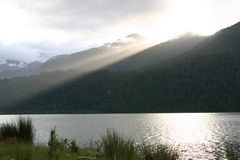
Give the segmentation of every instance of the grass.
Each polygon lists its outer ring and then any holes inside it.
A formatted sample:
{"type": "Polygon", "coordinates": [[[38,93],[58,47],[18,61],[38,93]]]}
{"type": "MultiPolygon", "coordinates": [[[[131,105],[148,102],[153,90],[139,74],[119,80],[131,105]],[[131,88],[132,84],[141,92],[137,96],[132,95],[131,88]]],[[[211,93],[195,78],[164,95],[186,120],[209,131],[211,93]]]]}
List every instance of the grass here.
{"type": "Polygon", "coordinates": [[[17,137],[17,135],[18,133],[16,124],[13,122],[9,123],[6,123],[1,125],[0,128],[0,141],[14,139],[18,138],[17,137]]]}
{"type": "Polygon", "coordinates": [[[18,121],[17,122],[17,127],[18,131],[17,138],[20,142],[21,141],[28,143],[33,143],[35,134],[34,127],[33,123],[31,118],[25,118],[19,117],[18,121]]]}
{"type": "MultiPolygon", "coordinates": [[[[18,160],[76,160],[80,158],[78,157],[95,157],[96,151],[96,149],[90,148],[82,148],[78,146],[75,142],[66,140],[60,140],[57,135],[55,129],[51,129],[49,141],[47,146],[34,145],[33,143],[29,143],[29,136],[27,139],[21,140],[23,139],[22,137],[20,141],[17,139],[11,139],[13,140],[5,139],[0,141],[0,160],[13,160],[11,159],[18,160]]],[[[29,127],[24,126],[21,131],[28,131],[29,127]]],[[[22,121],[21,122],[21,123],[26,124],[26,119],[22,121]]],[[[25,139],[25,134],[22,134],[25,139]]],[[[30,124],[32,123],[27,123],[30,124]]],[[[17,125],[12,125],[15,126],[17,125]]]]}
{"type": "Polygon", "coordinates": [[[34,140],[34,126],[32,122],[31,118],[25,118],[19,117],[17,121],[17,123],[12,122],[8,123],[5,123],[0,126],[0,141],[7,141],[16,140],[19,142],[30,143],[32,144],[34,140]]]}
{"type": "Polygon", "coordinates": [[[172,150],[168,147],[163,145],[147,145],[143,142],[140,146],[136,145],[134,145],[134,140],[124,137],[120,135],[114,130],[107,129],[107,134],[101,137],[103,147],[104,157],[107,160],[175,160],[179,159],[179,155],[176,151],[172,150]]]}
{"type": "Polygon", "coordinates": [[[104,152],[104,156],[106,160],[132,160],[136,159],[136,151],[134,145],[134,141],[130,139],[119,135],[116,131],[108,129],[107,130],[107,134],[101,137],[102,144],[104,152]]]}
{"type": "MultiPolygon", "coordinates": [[[[94,157],[99,160],[173,160],[177,154],[173,154],[166,148],[158,148],[155,150],[150,150],[149,146],[144,145],[136,146],[134,140],[124,137],[119,134],[114,130],[107,129],[106,135],[101,136],[98,148],[83,148],[79,147],[75,141],[70,140],[61,140],[58,136],[55,129],[51,129],[48,145],[42,146],[35,145],[28,140],[34,136],[25,137],[25,134],[19,134],[18,131],[27,132],[26,136],[27,135],[32,135],[28,131],[33,128],[31,124],[30,119],[18,119],[18,125],[11,123],[2,125],[2,127],[8,126],[6,130],[3,130],[10,133],[11,127],[17,129],[18,136],[23,138],[20,140],[17,138],[11,141],[7,139],[2,139],[0,142],[0,159],[9,160],[13,159],[16,160],[76,160],[82,157],[94,157]],[[149,159],[149,155],[151,155],[151,159],[149,159]],[[21,125],[24,124],[24,127],[21,125]]],[[[11,137],[15,137],[14,133],[11,137]]]]}
{"type": "Polygon", "coordinates": [[[170,149],[171,148],[164,145],[159,144],[155,145],[151,145],[149,144],[147,145],[143,142],[140,147],[140,148],[141,159],[148,160],[175,160],[179,159],[179,157],[178,153],[174,150],[170,149]]]}
{"type": "MultiPolygon", "coordinates": [[[[46,146],[36,146],[28,144],[22,143],[1,143],[0,150],[0,159],[3,158],[3,160],[9,160],[13,159],[18,160],[47,160],[49,159],[48,152],[48,147],[46,146]]],[[[87,156],[94,157],[95,155],[95,150],[89,149],[82,149],[80,148],[78,153],[73,153],[69,150],[66,149],[62,150],[60,154],[59,155],[59,160],[77,160],[79,157],[84,156],[89,157],[87,156]]]]}

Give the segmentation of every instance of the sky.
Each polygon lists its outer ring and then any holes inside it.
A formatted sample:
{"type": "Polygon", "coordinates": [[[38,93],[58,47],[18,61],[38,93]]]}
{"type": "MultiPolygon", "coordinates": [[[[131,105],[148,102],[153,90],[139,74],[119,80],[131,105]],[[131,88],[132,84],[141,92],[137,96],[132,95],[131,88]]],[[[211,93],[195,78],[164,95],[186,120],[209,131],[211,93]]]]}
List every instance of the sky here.
{"type": "Polygon", "coordinates": [[[38,60],[43,61],[55,55],[70,53],[83,50],[104,44],[126,36],[130,34],[135,33],[142,35],[151,42],[155,43],[159,43],[169,39],[174,38],[186,32],[191,32],[201,35],[210,35],[223,28],[234,24],[240,21],[240,0],[38,0],[0,0],[0,60],[13,59],[29,62],[38,60]]]}

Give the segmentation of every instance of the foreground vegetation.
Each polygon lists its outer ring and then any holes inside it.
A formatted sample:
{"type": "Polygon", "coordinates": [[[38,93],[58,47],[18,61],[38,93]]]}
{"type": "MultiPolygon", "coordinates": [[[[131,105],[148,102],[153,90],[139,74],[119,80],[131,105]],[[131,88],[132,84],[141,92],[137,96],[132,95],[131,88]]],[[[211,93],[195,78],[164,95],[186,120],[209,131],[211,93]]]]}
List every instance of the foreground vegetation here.
{"type": "MultiPolygon", "coordinates": [[[[89,147],[81,147],[73,140],[63,139],[59,138],[56,132],[55,128],[50,131],[49,142],[45,145],[38,145],[34,144],[34,138],[35,132],[33,124],[31,118],[22,118],[20,117],[16,123],[12,122],[3,124],[0,125],[0,160],[88,160],[92,159],[101,160],[175,160],[179,159],[179,155],[177,151],[166,146],[159,144],[153,145],[144,143],[136,145],[133,139],[125,137],[119,134],[115,130],[107,129],[106,135],[101,136],[99,141],[97,142],[95,146],[89,147]]],[[[237,158],[232,149],[228,148],[226,151],[226,157],[230,160],[236,160],[237,158]]]]}

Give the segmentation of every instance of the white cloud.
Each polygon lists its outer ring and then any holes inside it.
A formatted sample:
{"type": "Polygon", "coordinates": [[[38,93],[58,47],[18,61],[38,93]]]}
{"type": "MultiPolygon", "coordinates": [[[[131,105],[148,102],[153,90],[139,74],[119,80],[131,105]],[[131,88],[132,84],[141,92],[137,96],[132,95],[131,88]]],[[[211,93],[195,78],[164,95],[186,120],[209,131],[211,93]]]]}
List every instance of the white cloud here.
{"type": "Polygon", "coordinates": [[[58,54],[75,52],[92,46],[96,46],[116,39],[132,33],[137,33],[142,34],[150,40],[157,42],[163,41],[188,31],[206,35],[211,34],[220,29],[233,24],[240,20],[239,16],[240,12],[239,8],[240,4],[240,0],[233,0],[229,1],[223,0],[138,0],[89,0],[85,1],[77,0],[43,0],[39,1],[33,0],[1,0],[0,11],[0,59],[10,58],[32,60],[42,60],[54,55],[58,54]]]}
{"type": "Polygon", "coordinates": [[[0,43],[0,51],[1,59],[12,59],[17,60],[28,61],[37,60],[39,55],[38,54],[35,49],[30,48],[26,46],[20,44],[16,44],[6,45],[0,43]]]}

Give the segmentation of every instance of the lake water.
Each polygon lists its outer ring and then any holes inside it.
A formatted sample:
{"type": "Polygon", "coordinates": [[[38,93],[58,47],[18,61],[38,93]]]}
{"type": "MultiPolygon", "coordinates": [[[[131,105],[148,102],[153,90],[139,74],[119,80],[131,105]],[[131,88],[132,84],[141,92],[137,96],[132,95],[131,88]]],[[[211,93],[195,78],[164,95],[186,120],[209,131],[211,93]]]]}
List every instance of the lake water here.
{"type": "MultiPolygon", "coordinates": [[[[240,144],[240,113],[177,113],[175,114],[78,114],[70,115],[66,114],[62,115],[24,115],[31,117],[35,125],[36,133],[36,142],[46,144],[49,136],[50,129],[56,127],[57,132],[60,137],[77,140],[80,144],[86,144],[98,140],[100,136],[106,133],[106,128],[113,128],[117,131],[125,136],[130,136],[138,142],[145,141],[152,143],[162,143],[173,147],[179,151],[182,159],[214,159],[217,157],[223,158],[225,154],[225,148],[226,144],[236,145],[240,144]]],[[[8,121],[15,120],[20,116],[16,115],[0,115],[0,123],[8,121]]]]}

